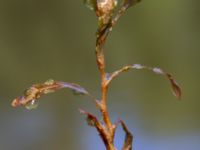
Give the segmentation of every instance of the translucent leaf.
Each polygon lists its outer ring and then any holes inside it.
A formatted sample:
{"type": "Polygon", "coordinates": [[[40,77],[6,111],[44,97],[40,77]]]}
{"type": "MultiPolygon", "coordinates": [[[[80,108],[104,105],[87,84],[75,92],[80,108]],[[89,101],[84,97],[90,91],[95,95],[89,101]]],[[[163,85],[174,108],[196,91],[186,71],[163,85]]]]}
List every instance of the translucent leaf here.
{"type": "Polygon", "coordinates": [[[85,7],[86,5],[89,9],[94,10],[96,9],[96,0],[84,0],[85,7]]]}
{"type": "Polygon", "coordinates": [[[62,85],[63,88],[68,88],[72,90],[73,90],[74,93],[78,94],[87,95],[88,93],[88,91],[87,91],[82,87],[77,84],[73,83],[61,82],[57,82],[61,85],[62,85]]]}
{"type": "Polygon", "coordinates": [[[26,90],[25,89],[24,95],[16,98],[12,101],[12,105],[13,107],[22,106],[26,106],[26,108],[31,109],[36,108],[37,104],[34,102],[43,95],[46,94],[54,92],[60,89],[66,88],[70,89],[79,94],[85,95],[89,95],[91,97],[87,91],[85,89],[78,85],[73,83],[64,82],[60,81],[55,81],[51,79],[41,84],[35,84],[31,86],[31,87],[26,90]]]}

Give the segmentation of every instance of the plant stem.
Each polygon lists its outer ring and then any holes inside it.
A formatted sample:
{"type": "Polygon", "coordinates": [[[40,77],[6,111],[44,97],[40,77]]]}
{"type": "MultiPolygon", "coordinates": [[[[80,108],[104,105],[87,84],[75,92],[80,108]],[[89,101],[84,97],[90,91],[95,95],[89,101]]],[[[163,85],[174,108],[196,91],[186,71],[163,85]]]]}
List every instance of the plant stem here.
{"type": "MultiPolygon", "coordinates": [[[[125,12],[130,6],[140,1],[141,0],[127,1],[123,1],[116,15],[113,18],[113,11],[115,8],[115,0],[108,0],[104,1],[97,1],[96,10],[95,10],[98,17],[98,21],[99,26],[97,31],[96,44],[96,57],[97,65],[99,70],[101,81],[101,99],[98,105],[103,118],[104,124],[103,124],[99,126],[103,126],[103,130],[99,131],[99,132],[107,150],[116,150],[115,146],[114,145],[114,137],[117,125],[112,123],[110,119],[107,107],[107,98],[108,86],[110,82],[113,78],[119,74],[124,71],[123,69],[117,72],[111,76],[112,78],[108,77],[107,76],[105,69],[106,64],[105,66],[104,47],[105,43],[108,36],[119,19],[125,12]]],[[[131,150],[132,144],[132,138],[128,137],[127,139],[129,140],[126,145],[126,139],[125,142],[125,146],[124,146],[123,150],[131,150]]],[[[131,133],[128,132],[127,128],[125,128],[126,135],[131,135],[132,137],[131,133]]],[[[122,121],[122,124],[126,127],[125,125],[122,121]]]]}
{"type": "Polygon", "coordinates": [[[104,40],[102,41],[100,40],[102,39],[97,36],[96,49],[96,57],[97,65],[99,70],[101,81],[101,96],[100,105],[100,109],[103,119],[104,122],[106,127],[106,136],[107,142],[104,142],[105,145],[107,150],[116,150],[116,148],[114,146],[114,136],[115,128],[110,119],[107,107],[107,94],[108,90],[106,74],[105,69],[105,59],[103,51],[103,46],[105,42],[104,40]]]}

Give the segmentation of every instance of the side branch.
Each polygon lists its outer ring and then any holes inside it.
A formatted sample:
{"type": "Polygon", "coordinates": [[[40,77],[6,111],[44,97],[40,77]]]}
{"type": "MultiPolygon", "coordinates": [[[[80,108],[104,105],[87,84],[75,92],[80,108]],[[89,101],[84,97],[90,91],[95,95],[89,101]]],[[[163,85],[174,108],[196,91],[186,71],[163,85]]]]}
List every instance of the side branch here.
{"type": "MultiPolygon", "coordinates": [[[[105,70],[105,66],[104,47],[105,44],[108,36],[119,19],[125,12],[130,6],[132,6],[140,1],[141,0],[122,0],[120,5],[117,11],[115,10],[117,5],[118,0],[102,0],[104,1],[96,0],[87,0],[85,1],[88,6],[95,11],[98,18],[98,29],[96,35],[96,47],[95,51],[97,64],[100,75],[101,81],[101,100],[98,102],[100,111],[102,115],[103,120],[105,124],[106,131],[105,132],[107,136],[106,140],[105,142],[105,138],[102,138],[107,149],[108,150],[115,150],[114,143],[114,137],[116,126],[112,124],[109,115],[107,108],[107,103],[106,105],[107,99],[108,85],[109,79],[107,78],[107,74],[105,70]]],[[[96,119],[88,113],[83,112],[90,118],[97,123],[98,123],[96,119]]],[[[125,131],[128,131],[123,122],[121,123],[125,131]]],[[[99,133],[100,132],[98,126],[96,126],[96,127],[99,133]]],[[[122,150],[130,150],[126,148],[122,150]]],[[[113,75],[113,79],[114,77],[116,75],[113,75]]],[[[102,137],[102,134],[99,135],[102,137]]]]}
{"type": "Polygon", "coordinates": [[[32,109],[36,107],[33,107],[36,101],[38,101],[41,96],[50,93],[55,92],[58,90],[65,88],[71,89],[75,94],[86,95],[88,96],[94,101],[98,108],[100,104],[99,103],[93,95],[91,94],[85,89],[79,85],[74,83],[65,82],[61,81],[55,81],[51,79],[43,83],[33,84],[32,86],[25,90],[24,94],[22,96],[18,97],[13,100],[11,105],[14,107],[20,106],[24,106],[28,109],[32,109]]]}
{"type": "Polygon", "coordinates": [[[165,76],[170,82],[172,89],[174,95],[179,99],[181,98],[181,89],[177,82],[174,79],[171,74],[165,72],[161,69],[156,67],[152,67],[146,66],[139,64],[133,64],[135,65],[130,65],[123,67],[120,69],[110,74],[110,75],[107,80],[107,87],[110,84],[113,79],[117,77],[122,73],[126,72],[132,69],[136,69],[139,70],[144,69],[149,70],[155,73],[156,74],[165,76]]]}

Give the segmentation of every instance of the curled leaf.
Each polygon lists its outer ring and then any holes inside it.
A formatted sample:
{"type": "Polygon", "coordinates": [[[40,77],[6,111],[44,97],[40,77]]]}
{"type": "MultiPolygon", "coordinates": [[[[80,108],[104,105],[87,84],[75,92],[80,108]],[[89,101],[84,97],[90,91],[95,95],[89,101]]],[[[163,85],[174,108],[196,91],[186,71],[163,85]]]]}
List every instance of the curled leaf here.
{"type": "Polygon", "coordinates": [[[135,63],[132,67],[132,68],[137,69],[147,69],[152,71],[157,74],[166,76],[168,80],[169,80],[172,88],[173,93],[179,100],[181,97],[181,89],[177,82],[175,80],[172,76],[172,75],[163,71],[162,69],[155,67],[151,68],[153,67],[149,67],[138,64],[137,65],[138,65],[142,66],[140,68],[136,67],[138,68],[134,67],[136,66],[136,64],[135,63]]]}
{"type": "Polygon", "coordinates": [[[181,97],[181,93],[182,95],[181,89],[177,82],[174,80],[170,74],[166,73],[167,78],[169,79],[173,90],[173,94],[180,99],[181,97]]]}
{"type": "Polygon", "coordinates": [[[124,143],[122,149],[123,150],[132,150],[133,136],[132,134],[127,127],[125,123],[121,120],[120,120],[114,125],[119,126],[117,125],[121,124],[123,131],[124,129],[125,134],[125,138],[124,143]]]}
{"type": "Polygon", "coordinates": [[[31,87],[26,90],[25,91],[23,96],[18,97],[13,100],[11,105],[14,107],[21,106],[26,106],[26,108],[31,109],[38,107],[36,102],[42,95],[54,92],[60,89],[66,88],[70,89],[75,92],[81,94],[85,95],[89,95],[90,96],[88,92],[83,88],[77,84],[65,82],[59,81],[55,81],[51,79],[41,84],[35,84],[31,86],[31,87]]]}
{"type": "Polygon", "coordinates": [[[172,89],[174,95],[179,99],[181,98],[181,89],[177,82],[175,80],[172,76],[171,74],[165,72],[161,69],[156,67],[150,67],[139,64],[132,64],[134,65],[126,66],[112,73],[107,80],[107,85],[115,78],[121,74],[121,73],[126,72],[131,69],[146,69],[152,71],[157,74],[162,75],[164,75],[170,82],[172,89]]]}
{"type": "Polygon", "coordinates": [[[124,131],[126,133],[125,138],[124,144],[122,150],[132,150],[132,147],[133,137],[131,133],[128,129],[124,122],[122,121],[121,120],[121,124],[124,131]]]}
{"type": "Polygon", "coordinates": [[[85,114],[87,116],[86,120],[88,124],[89,125],[94,127],[98,125],[99,124],[100,124],[97,118],[93,115],[92,114],[81,109],[79,109],[80,113],[85,114]]]}
{"type": "Polygon", "coordinates": [[[98,121],[97,117],[96,117],[92,114],[88,112],[84,111],[86,110],[79,109],[80,113],[81,113],[87,116],[86,120],[88,124],[89,125],[93,127],[95,127],[104,143],[106,145],[108,144],[107,133],[106,135],[105,127],[98,121]]]}

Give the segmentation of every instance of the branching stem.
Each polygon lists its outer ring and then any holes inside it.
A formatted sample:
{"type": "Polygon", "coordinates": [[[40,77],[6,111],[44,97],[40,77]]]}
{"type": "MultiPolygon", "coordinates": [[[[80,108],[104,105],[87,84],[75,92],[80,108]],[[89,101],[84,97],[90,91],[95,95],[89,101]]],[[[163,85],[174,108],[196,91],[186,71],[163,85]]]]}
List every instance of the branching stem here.
{"type": "Polygon", "coordinates": [[[76,94],[89,96],[95,103],[97,107],[100,111],[103,119],[103,121],[99,121],[97,117],[90,113],[81,109],[79,112],[87,116],[87,122],[89,126],[95,127],[103,142],[107,150],[117,150],[114,144],[114,138],[116,129],[120,124],[125,133],[125,137],[123,146],[121,150],[132,150],[133,135],[128,129],[124,122],[120,120],[116,123],[113,124],[110,119],[109,113],[107,107],[107,99],[108,87],[112,80],[119,76],[121,73],[129,71],[131,69],[144,69],[149,70],[157,74],[165,76],[170,82],[173,92],[177,98],[181,98],[181,89],[177,83],[174,79],[171,74],[167,73],[156,67],[150,67],[139,64],[128,65],[121,68],[109,74],[105,71],[106,67],[104,53],[104,46],[106,42],[108,36],[119,19],[126,11],[130,7],[141,1],[142,0],[122,0],[120,5],[118,9],[116,9],[117,4],[118,0],[84,0],[87,5],[95,11],[98,18],[98,27],[96,39],[96,47],[95,51],[96,55],[96,59],[101,81],[101,99],[99,100],[91,94],[84,88],[77,84],[69,82],[57,81],[50,79],[43,83],[34,84],[24,92],[23,96],[18,97],[13,100],[12,105],[14,107],[20,106],[24,106],[28,109],[33,109],[37,107],[37,104],[34,103],[43,95],[57,91],[57,90],[65,88],[70,89],[76,94]]]}
{"type": "MultiPolygon", "coordinates": [[[[102,16],[98,18],[100,22],[99,23],[100,26],[99,27],[97,31],[96,46],[96,57],[97,65],[99,70],[101,81],[101,98],[99,107],[104,121],[106,130],[105,133],[106,138],[104,137],[102,138],[106,147],[107,150],[116,150],[115,146],[114,145],[114,137],[115,133],[116,125],[113,125],[110,119],[110,118],[107,107],[107,99],[108,85],[110,81],[114,78],[115,78],[115,75],[114,76],[113,75],[111,79],[107,78],[107,74],[105,70],[105,66],[104,47],[106,40],[109,34],[112,30],[112,29],[116,24],[119,19],[125,12],[132,3],[136,3],[136,1],[131,1],[127,3],[122,3],[121,8],[119,9],[117,14],[113,17],[113,14],[111,13],[107,15],[107,13],[105,14],[105,18],[102,18],[102,16]],[[105,138],[108,141],[106,142],[105,143],[105,138]],[[102,19],[104,23],[102,25],[102,19]]],[[[111,1],[107,1],[107,6],[112,6],[108,4],[113,2],[111,1]]],[[[118,71],[120,72],[115,74],[117,74],[118,74],[122,71],[118,71]]],[[[99,11],[97,8],[97,12],[99,11]]],[[[113,8],[111,9],[114,9],[114,5],[113,8]]],[[[111,11],[108,9],[107,9],[107,10],[111,11]]]]}

